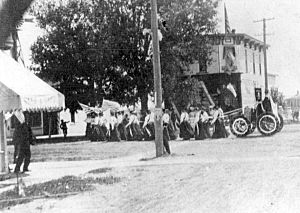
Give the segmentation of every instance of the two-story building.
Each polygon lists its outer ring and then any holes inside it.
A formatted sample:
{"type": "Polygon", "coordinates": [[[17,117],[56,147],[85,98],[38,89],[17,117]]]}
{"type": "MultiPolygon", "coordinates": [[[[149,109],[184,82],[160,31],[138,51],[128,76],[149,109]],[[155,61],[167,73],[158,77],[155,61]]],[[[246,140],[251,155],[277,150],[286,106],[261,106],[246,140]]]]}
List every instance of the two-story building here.
{"type": "Polygon", "coordinates": [[[211,60],[207,62],[206,66],[200,66],[196,63],[190,66],[189,73],[185,73],[197,78],[202,81],[203,81],[208,91],[213,98],[214,102],[220,102],[220,97],[224,99],[221,104],[225,111],[232,109],[240,108],[248,106],[253,107],[257,100],[264,97],[265,84],[264,61],[264,43],[248,35],[239,33],[231,33],[229,34],[218,34],[208,35],[209,46],[211,44],[211,60]]]}

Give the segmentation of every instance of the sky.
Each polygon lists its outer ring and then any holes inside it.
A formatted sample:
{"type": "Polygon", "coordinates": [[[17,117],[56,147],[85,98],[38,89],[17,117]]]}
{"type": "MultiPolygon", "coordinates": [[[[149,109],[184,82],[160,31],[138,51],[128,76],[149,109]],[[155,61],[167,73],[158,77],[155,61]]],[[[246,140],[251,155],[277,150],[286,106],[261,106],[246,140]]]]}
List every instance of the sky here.
{"type": "Polygon", "coordinates": [[[18,33],[21,45],[22,54],[24,59],[25,65],[27,67],[29,67],[31,64],[31,52],[30,48],[35,41],[36,41],[38,36],[43,34],[43,31],[38,27],[36,23],[28,22],[24,22],[20,30],[18,33]]]}
{"type": "Polygon", "coordinates": [[[267,35],[266,39],[267,43],[270,47],[267,52],[268,71],[269,73],[278,74],[276,81],[280,91],[284,94],[285,97],[290,97],[296,94],[298,89],[300,91],[300,0],[224,0],[220,2],[218,12],[220,21],[218,28],[221,33],[224,33],[224,3],[225,3],[227,11],[229,22],[231,29],[236,29],[236,33],[245,33],[259,40],[263,41],[263,22],[254,22],[266,18],[274,18],[274,20],[266,21],[266,29],[267,35]]]}
{"type": "MultiPolygon", "coordinates": [[[[224,2],[226,5],[229,22],[231,29],[236,29],[236,33],[245,33],[253,37],[263,41],[263,22],[253,22],[265,18],[274,18],[274,20],[266,21],[266,30],[268,35],[267,38],[267,43],[270,47],[267,52],[268,62],[268,73],[278,74],[277,83],[279,89],[286,97],[290,97],[296,94],[298,89],[300,91],[300,0],[221,0],[219,5],[218,12],[219,23],[218,28],[220,33],[224,33],[224,2]]],[[[42,31],[32,23],[24,23],[22,29],[19,34],[26,66],[30,66],[30,47],[36,39],[37,35],[41,35],[42,31]]]]}

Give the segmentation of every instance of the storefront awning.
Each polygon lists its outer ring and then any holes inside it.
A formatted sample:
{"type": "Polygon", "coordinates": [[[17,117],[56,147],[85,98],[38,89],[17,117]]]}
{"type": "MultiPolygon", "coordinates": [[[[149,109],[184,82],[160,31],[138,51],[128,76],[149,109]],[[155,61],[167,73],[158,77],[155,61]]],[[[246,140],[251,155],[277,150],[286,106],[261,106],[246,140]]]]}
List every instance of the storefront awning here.
{"type": "Polygon", "coordinates": [[[32,111],[59,111],[65,107],[65,99],[64,95],[53,88],[34,74],[15,61],[11,57],[0,51],[0,111],[11,111],[15,110],[32,111]]]}

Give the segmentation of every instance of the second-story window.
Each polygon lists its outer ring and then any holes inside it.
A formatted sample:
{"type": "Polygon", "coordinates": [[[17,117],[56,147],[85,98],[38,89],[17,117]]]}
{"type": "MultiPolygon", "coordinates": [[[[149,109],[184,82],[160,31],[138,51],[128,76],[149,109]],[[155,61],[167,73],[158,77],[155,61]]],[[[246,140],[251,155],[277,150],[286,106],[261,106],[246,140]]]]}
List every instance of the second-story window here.
{"type": "Polygon", "coordinates": [[[253,51],[253,74],[255,74],[255,53],[253,51]]]}
{"type": "Polygon", "coordinates": [[[259,74],[262,75],[262,71],[261,60],[261,54],[259,54],[259,74]]]}
{"type": "Polygon", "coordinates": [[[247,49],[245,49],[245,61],[246,73],[248,73],[248,67],[247,54],[247,49]]]}

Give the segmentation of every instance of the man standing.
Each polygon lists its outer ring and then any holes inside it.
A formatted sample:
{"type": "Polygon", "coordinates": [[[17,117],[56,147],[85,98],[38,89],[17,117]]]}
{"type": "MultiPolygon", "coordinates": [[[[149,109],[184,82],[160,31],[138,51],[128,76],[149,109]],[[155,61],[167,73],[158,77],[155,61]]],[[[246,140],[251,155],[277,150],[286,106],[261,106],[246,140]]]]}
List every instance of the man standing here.
{"type": "Polygon", "coordinates": [[[265,91],[265,97],[263,101],[262,102],[263,110],[266,112],[273,112],[272,107],[272,101],[270,96],[269,91],[267,88],[265,91]]]}
{"type": "Polygon", "coordinates": [[[64,121],[62,118],[60,126],[61,130],[62,129],[64,137],[65,140],[67,136],[67,129],[68,131],[67,124],[68,123],[70,122],[68,121],[64,121]]]}
{"type": "Polygon", "coordinates": [[[22,112],[17,116],[16,116],[20,122],[20,123],[16,128],[14,134],[15,143],[17,143],[18,149],[18,154],[15,168],[14,173],[19,173],[20,172],[20,168],[24,160],[23,171],[24,172],[30,171],[28,169],[30,162],[31,155],[30,146],[33,142],[33,138],[32,131],[29,125],[27,124],[23,113],[22,112]]]}
{"type": "Polygon", "coordinates": [[[168,113],[168,109],[164,109],[166,110],[163,110],[163,114],[162,118],[163,124],[163,144],[167,153],[170,154],[171,154],[170,148],[169,145],[170,135],[169,137],[168,126],[170,121],[170,117],[168,113]]]}

